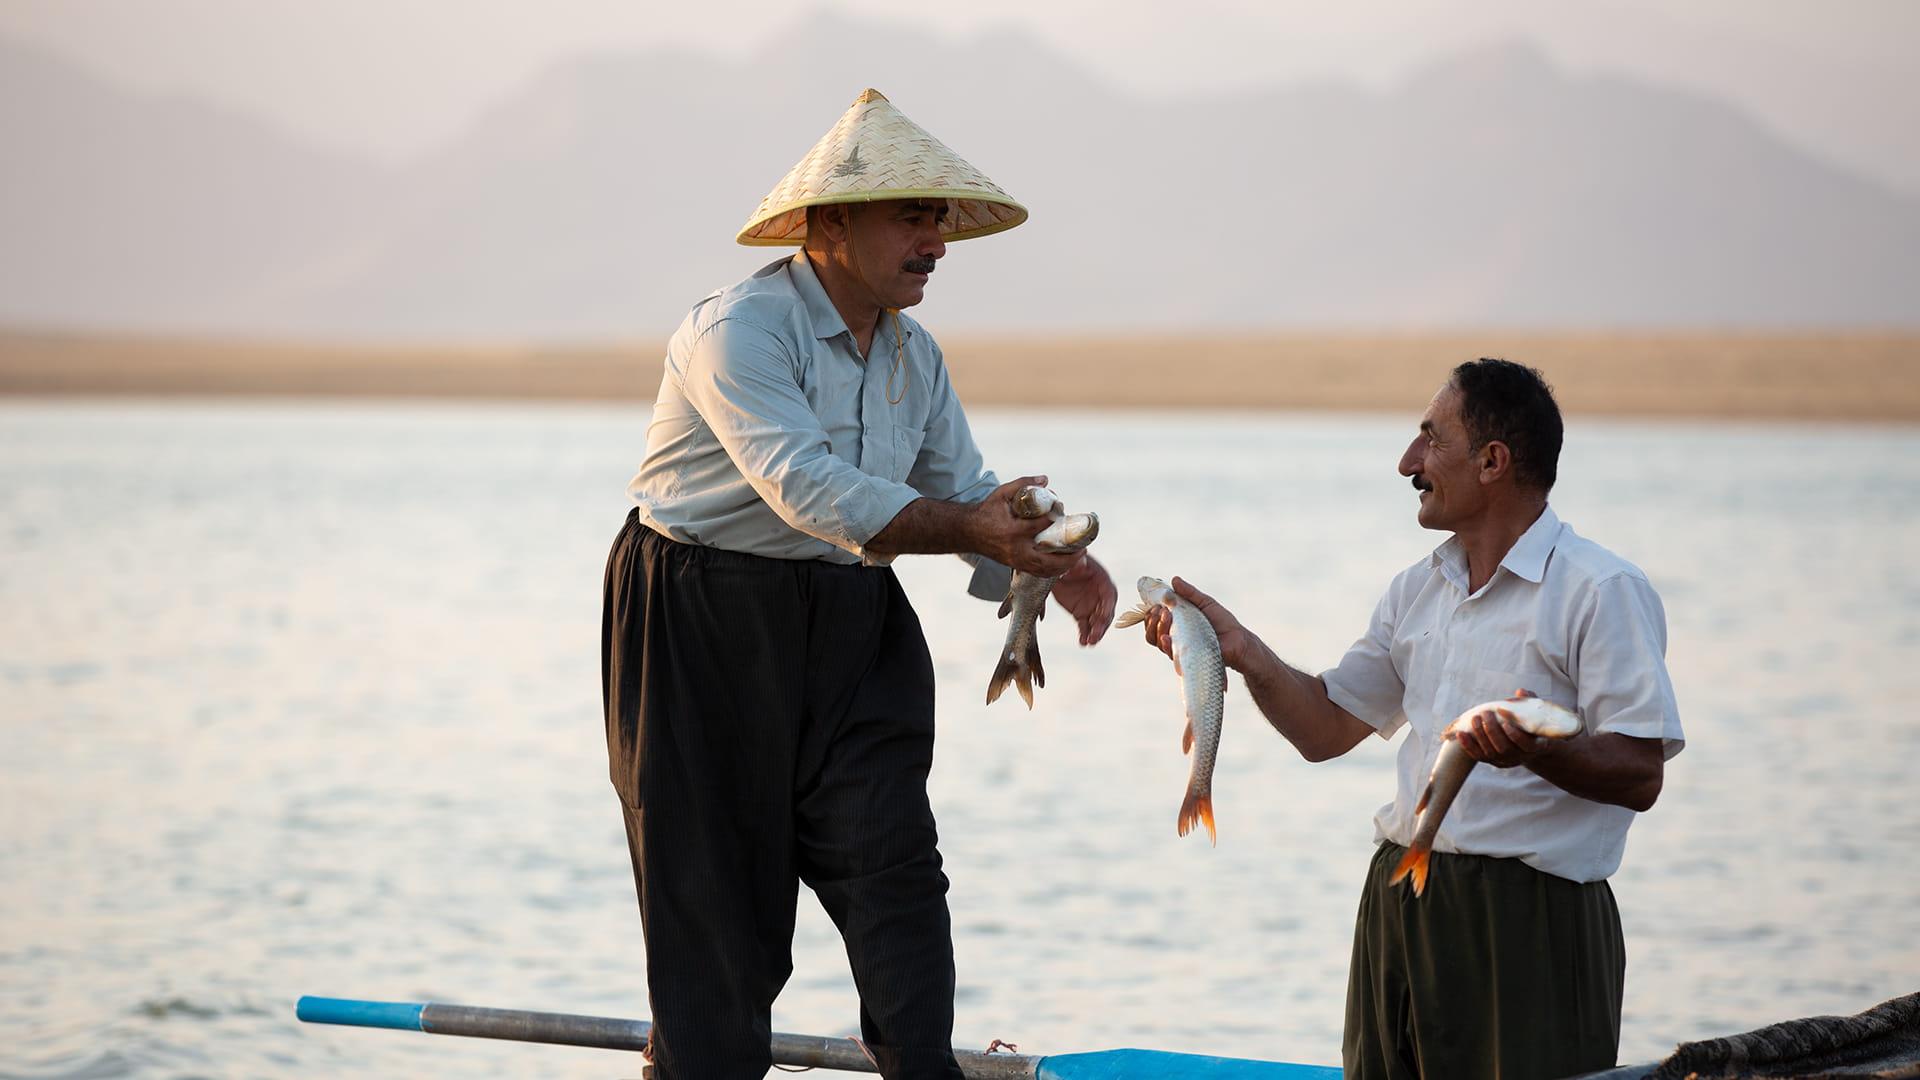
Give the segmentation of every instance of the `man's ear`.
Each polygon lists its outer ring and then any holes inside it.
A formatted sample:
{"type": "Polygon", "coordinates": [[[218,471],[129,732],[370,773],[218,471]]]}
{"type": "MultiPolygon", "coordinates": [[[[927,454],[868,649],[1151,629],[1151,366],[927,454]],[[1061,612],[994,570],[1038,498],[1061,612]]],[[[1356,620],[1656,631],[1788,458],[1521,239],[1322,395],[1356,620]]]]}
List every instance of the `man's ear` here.
{"type": "Polygon", "coordinates": [[[1479,472],[1479,479],[1482,484],[1489,484],[1512,475],[1513,464],[1511,451],[1508,445],[1503,442],[1496,440],[1487,442],[1477,452],[1479,472]]]}
{"type": "Polygon", "coordinates": [[[812,207],[813,217],[809,224],[809,231],[818,230],[822,238],[836,244],[844,243],[847,237],[847,220],[850,209],[847,204],[829,204],[812,207]]]}

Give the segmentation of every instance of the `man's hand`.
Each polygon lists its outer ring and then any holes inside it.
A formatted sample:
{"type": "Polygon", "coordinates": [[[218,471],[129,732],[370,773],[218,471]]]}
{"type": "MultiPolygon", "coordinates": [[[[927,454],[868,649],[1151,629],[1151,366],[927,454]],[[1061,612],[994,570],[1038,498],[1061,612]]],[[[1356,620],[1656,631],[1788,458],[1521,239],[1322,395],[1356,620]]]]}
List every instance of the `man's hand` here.
{"type": "MultiPolygon", "coordinates": [[[[1177,575],[1171,582],[1174,593],[1192,604],[1211,622],[1219,641],[1223,661],[1227,667],[1245,672],[1245,659],[1256,638],[1246,630],[1230,610],[1177,575]]],[[[1148,613],[1144,623],[1147,642],[1172,657],[1172,615],[1165,607],[1155,606],[1148,613]]]]}
{"type": "Polygon", "coordinates": [[[1033,538],[1053,523],[1046,517],[1022,519],[1013,513],[1012,494],[1023,486],[1045,484],[1045,476],[1027,476],[1003,484],[979,503],[967,504],[925,497],[913,500],[864,545],[867,551],[884,555],[955,553],[976,553],[1026,573],[1052,578],[1066,574],[1082,557],[1081,551],[1051,552],[1036,548],[1033,538]]]}
{"type": "Polygon", "coordinates": [[[1116,588],[1105,568],[1091,557],[1082,553],[1081,560],[1065,573],[1054,580],[1051,595],[1078,621],[1080,644],[1088,646],[1098,643],[1114,620],[1117,600],[1116,588]]]}
{"type": "MultiPolygon", "coordinates": [[[[1474,714],[1469,720],[1468,728],[1456,733],[1455,737],[1465,752],[1474,759],[1500,768],[1510,768],[1527,764],[1538,755],[1545,740],[1526,731],[1511,719],[1503,718],[1498,708],[1489,708],[1474,714]]],[[[1537,697],[1536,693],[1523,688],[1516,692],[1515,697],[1537,697]]]]}
{"type": "MultiPolygon", "coordinates": [[[[1501,768],[1524,766],[1575,796],[1643,812],[1651,808],[1663,787],[1665,754],[1662,740],[1611,733],[1587,734],[1565,740],[1532,735],[1510,720],[1501,719],[1496,710],[1488,709],[1472,715],[1466,728],[1454,736],[1468,756],[1501,768]]],[[[1523,689],[1516,696],[1538,696],[1523,689]]]]}
{"type": "Polygon", "coordinates": [[[968,532],[973,541],[971,550],[1017,570],[1043,577],[1060,578],[1082,560],[1083,553],[1079,551],[1051,552],[1035,547],[1034,537],[1054,523],[1047,517],[1023,518],[1014,515],[1012,500],[1014,493],[1026,486],[1046,486],[1046,476],[1026,476],[1004,483],[969,511],[968,532]]]}

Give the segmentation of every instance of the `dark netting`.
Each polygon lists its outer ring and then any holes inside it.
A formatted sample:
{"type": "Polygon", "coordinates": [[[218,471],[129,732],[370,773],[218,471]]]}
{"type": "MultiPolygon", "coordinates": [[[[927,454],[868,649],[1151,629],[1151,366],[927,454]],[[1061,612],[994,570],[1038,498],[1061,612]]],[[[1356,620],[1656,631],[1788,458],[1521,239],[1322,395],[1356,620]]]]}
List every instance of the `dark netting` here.
{"type": "Polygon", "coordinates": [[[1890,1000],[1854,1016],[1817,1016],[1785,1021],[1744,1033],[1682,1044],[1647,1075],[1652,1080],[1725,1080],[1729,1078],[1795,1078],[1799,1080],[1840,1080],[1920,1078],[1920,992],[1890,1000]]]}

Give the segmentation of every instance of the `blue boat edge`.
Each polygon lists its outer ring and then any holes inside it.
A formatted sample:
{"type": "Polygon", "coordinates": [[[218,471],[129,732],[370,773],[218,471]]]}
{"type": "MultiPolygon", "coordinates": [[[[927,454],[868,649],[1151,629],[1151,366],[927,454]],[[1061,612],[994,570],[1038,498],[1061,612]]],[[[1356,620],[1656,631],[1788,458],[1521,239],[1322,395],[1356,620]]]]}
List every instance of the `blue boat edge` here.
{"type": "Polygon", "coordinates": [[[1284,1063],[1138,1049],[1118,1049],[1098,1052],[1049,1055],[1041,1057],[1037,1074],[1040,1080],[1136,1080],[1141,1077],[1163,1077],[1167,1080],[1339,1080],[1343,1076],[1341,1067],[1284,1063]]]}

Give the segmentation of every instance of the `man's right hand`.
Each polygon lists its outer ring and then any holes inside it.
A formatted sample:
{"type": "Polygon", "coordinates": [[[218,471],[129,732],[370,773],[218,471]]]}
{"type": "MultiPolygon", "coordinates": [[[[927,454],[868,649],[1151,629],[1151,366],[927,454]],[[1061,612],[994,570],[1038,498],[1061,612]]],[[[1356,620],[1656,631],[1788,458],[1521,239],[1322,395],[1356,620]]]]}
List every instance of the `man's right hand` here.
{"type": "Polygon", "coordinates": [[[1046,577],[1057,577],[1065,573],[1084,557],[1084,550],[1064,552],[1045,551],[1035,546],[1034,538],[1053,523],[1048,517],[1022,518],[1014,514],[1012,498],[1019,489],[1029,486],[1046,486],[1046,476],[1026,476],[1004,483],[974,507],[969,523],[977,553],[1020,571],[1046,577]]]}
{"type": "Polygon", "coordinates": [[[975,553],[1027,573],[1054,578],[1066,573],[1084,557],[1084,551],[1044,551],[1035,546],[1034,538],[1053,523],[1048,517],[1022,518],[1013,513],[1012,495],[1024,486],[1046,484],[1045,476],[1027,476],[1002,484],[980,502],[969,504],[923,497],[912,501],[864,546],[872,553],[891,555],[915,553],[975,553]]]}
{"type": "MultiPolygon", "coordinates": [[[[1230,610],[1177,575],[1170,583],[1178,596],[1192,604],[1209,620],[1219,641],[1223,663],[1231,669],[1243,671],[1245,659],[1256,638],[1244,628],[1230,610]]],[[[1172,615],[1165,607],[1154,606],[1144,621],[1146,642],[1172,657],[1172,615]]]]}

